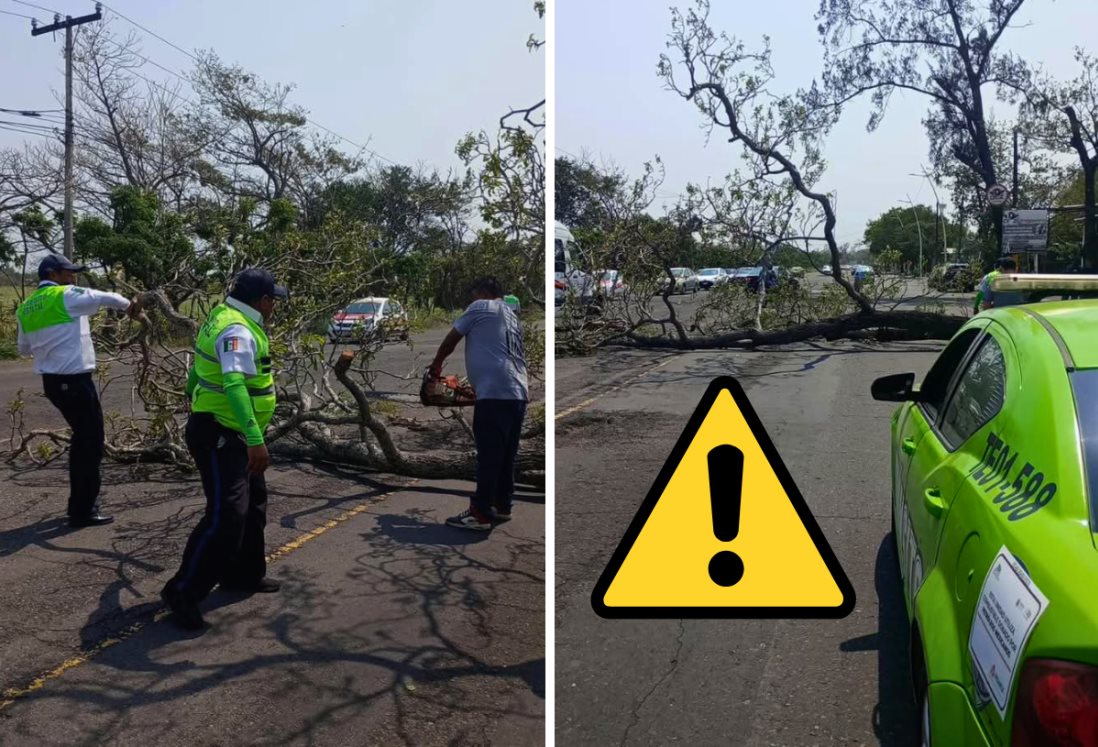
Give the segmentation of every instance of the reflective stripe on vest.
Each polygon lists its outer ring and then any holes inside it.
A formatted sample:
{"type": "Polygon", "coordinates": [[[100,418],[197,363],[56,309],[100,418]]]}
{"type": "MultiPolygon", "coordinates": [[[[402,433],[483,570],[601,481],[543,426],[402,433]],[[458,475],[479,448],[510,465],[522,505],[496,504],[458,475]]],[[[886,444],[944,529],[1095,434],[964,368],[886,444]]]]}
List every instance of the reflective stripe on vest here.
{"type": "Polygon", "coordinates": [[[274,412],[276,401],[268,338],[264,329],[240,311],[226,304],[221,304],[212,310],[206,322],[200,329],[196,339],[194,368],[198,383],[192,396],[192,412],[210,412],[225,426],[234,429],[239,428],[224,390],[223,375],[216,348],[217,338],[230,326],[241,325],[250,331],[256,343],[254,358],[256,375],[245,375],[245,385],[251,400],[256,421],[261,430],[266,428],[274,412]]]}
{"type": "Polygon", "coordinates": [[[59,285],[49,285],[40,288],[18,307],[16,314],[24,333],[31,333],[54,326],[70,323],[74,321],[64,305],[64,294],[67,287],[59,285]]]}

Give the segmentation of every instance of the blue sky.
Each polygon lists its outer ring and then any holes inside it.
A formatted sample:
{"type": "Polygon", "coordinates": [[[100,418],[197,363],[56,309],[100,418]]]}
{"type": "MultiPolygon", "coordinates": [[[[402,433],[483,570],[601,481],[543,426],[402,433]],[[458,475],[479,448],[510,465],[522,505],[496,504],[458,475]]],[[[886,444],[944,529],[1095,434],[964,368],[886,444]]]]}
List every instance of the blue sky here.
{"type": "MultiPolygon", "coordinates": [[[[224,60],[240,64],[269,82],[296,83],[295,102],[307,108],[313,120],[397,162],[444,170],[461,166],[453,151],[456,143],[468,130],[496,129],[499,117],[512,106],[528,106],[544,96],[544,52],[527,52],[525,43],[532,31],[542,36],[543,23],[532,10],[532,0],[478,0],[470,4],[436,0],[351,2],[338,0],[315,0],[306,3],[283,0],[141,2],[137,0],[112,0],[107,5],[186,50],[213,48],[224,60]]],[[[5,83],[0,88],[0,108],[56,108],[56,92],[63,91],[62,38],[30,37],[30,21],[0,13],[0,65],[5,83]]],[[[191,62],[185,55],[139,30],[144,38],[143,55],[168,68],[182,72],[191,62]]],[[[78,0],[33,0],[36,4],[76,16],[92,12],[95,3],[78,0]]],[[[6,0],[0,0],[0,10],[37,16],[43,23],[51,21],[51,14],[6,0]]],[[[149,65],[140,73],[159,82],[173,78],[149,65]]],[[[0,130],[0,147],[20,142],[23,136],[0,130]]],[[[119,17],[111,21],[121,33],[133,28],[119,17]]]]}
{"type": "MultiPolygon", "coordinates": [[[[674,198],[688,182],[717,184],[734,166],[736,150],[718,137],[707,148],[701,119],[694,107],[663,88],[655,69],[670,27],[668,3],[645,0],[604,0],[594,3],[558,0],[556,7],[556,142],[558,150],[612,162],[637,175],[643,162],[658,153],[663,159],[667,177],[660,194],[674,198]]],[[[839,241],[860,242],[866,222],[906,199],[933,204],[931,189],[924,178],[908,176],[928,163],[926,138],[920,123],[927,109],[927,100],[915,95],[895,95],[882,127],[866,134],[867,104],[850,106],[828,140],[825,153],[830,166],[820,186],[838,192],[839,241]]],[[[817,0],[772,0],[762,3],[739,0],[713,0],[712,24],[756,48],[763,34],[771,35],[777,90],[790,93],[818,76],[822,55],[814,17],[817,0]]],[[[1094,47],[1098,25],[1098,4],[1093,0],[1029,0],[1005,39],[1009,48],[1042,64],[1057,77],[1073,78],[1072,47],[1094,47]]],[[[1005,117],[1011,111],[1004,105],[992,109],[1005,117]]]]}

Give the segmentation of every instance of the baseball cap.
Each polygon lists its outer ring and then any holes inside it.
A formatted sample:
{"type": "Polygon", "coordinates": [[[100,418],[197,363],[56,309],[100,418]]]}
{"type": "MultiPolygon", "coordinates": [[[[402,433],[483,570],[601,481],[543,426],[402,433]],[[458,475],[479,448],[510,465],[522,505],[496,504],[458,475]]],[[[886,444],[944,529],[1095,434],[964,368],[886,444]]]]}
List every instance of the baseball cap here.
{"type": "Polygon", "coordinates": [[[269,296],[282,299],[288,298],[289,294],[285,287],[277,285],[273,276],[269,271],[261,268],[246,268],[238,273],[235,277],[230,295],[250,299],[257,299],[263,296],[269,296]]]}
{"type": "Polygon", "coordinates": [[[40,263],[38,267],[38,276],[40,280],[47,279],[48,275],[52,272],[67,270],[75,272],[84,272],[87,268],[83,265],[76,265],[62,255],[56,254],[49,254],[40,263]]]}

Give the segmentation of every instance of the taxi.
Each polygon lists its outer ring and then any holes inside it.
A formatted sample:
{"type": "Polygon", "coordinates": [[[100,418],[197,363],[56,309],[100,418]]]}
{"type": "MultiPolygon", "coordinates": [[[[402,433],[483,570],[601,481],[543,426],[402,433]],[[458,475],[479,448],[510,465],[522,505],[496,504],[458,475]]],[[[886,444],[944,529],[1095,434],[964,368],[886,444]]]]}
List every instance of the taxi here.
{"type": "Polygon", "coordinates": [[[910,628],[911,673],[919,709],[921,744],[1098,747],[1098,384],[1098,278],[1074,275],[1003,275],[992,290],[1018,294],[1019,303],[996,306],[970,319],[945,347],[918,387],[913,372],[885,377],[873,382],[872,393],[877,400],[903,402],[891,417],[892,522],[910,628]]]}

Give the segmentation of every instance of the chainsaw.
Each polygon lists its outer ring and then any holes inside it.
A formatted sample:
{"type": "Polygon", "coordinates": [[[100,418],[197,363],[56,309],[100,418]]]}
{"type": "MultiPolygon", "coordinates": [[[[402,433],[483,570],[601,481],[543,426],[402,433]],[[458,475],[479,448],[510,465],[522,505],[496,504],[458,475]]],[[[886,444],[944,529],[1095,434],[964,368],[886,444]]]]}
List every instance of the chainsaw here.
{"type": "Polygon", "coordinates": [[[474,405],[476,400],[475,390],[465,377],[460,379],[455,375],[434,377],[429,370],[425,372],[420,391],[420,399],[422,404],[426,406],[449,407],[456,407],[474,405]]]}

